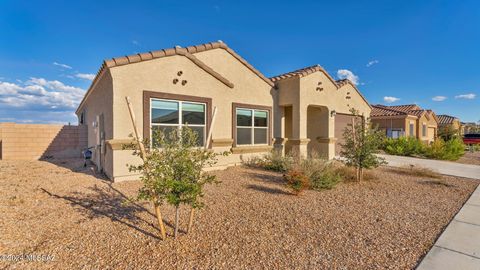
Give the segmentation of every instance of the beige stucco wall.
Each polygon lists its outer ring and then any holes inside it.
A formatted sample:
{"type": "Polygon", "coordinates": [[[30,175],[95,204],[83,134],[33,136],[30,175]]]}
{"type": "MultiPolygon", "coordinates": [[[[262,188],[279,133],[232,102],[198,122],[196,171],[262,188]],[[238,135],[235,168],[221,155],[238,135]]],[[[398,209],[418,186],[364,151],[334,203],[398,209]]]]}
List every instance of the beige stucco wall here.
{"type": "MultiPolygon", "coordinates": [[[[292,105],[291,119],[293,124],[290,141],[295,139],[295,143],[299,145],[299,151],[306,153],[308,148],[323,149],[323,155],[332,158],[335,156],[335,135],[334,133],[335,117],[330,115],[332,111],[336,111],[337,113],[350,114],[353,107],[367,118],[370,116],[371,109],[369,105],[352,85],[348,84],[338,88],[335,83],[322,72],[318,71],[301,78],[294,77],[277,82],[279,97],[279,106],[285,106],[292,105]],[[313,123],[308,118],[308,108],[312,106],[321,107],[328,109],[323,112],[323,121],[316,122],[318,134],[324,136],[322,146],[318,146],[316,142],[312,143],[307,133],[313,133],[312,128],[307,127],[313,123]],[[319,87],[324,89],[320,91],[316,90],[319,87]]],[[[287,132],[285,131],[281,134],[276,134],[275,137],[284,137],[287,132]]]]}
{"type": "MultiPolygon", "coordinates": [[[[184,95],[212,98],[212,108],[217,106],[217,113],[212,135],[212,140],[232,139],[232,102],[273,107],[274,94],[272,87],[223,49],[215,49],[195,54],[196,57],[234,84],[234,88],[230,88],[185,57],[177,55],[111,68],[114,89],[113,102],[113,138],[118,140],[127,139],[133,130],[125,100],[125,96],[130,96],[136,117],[139,130],[143,134],[143,90],[184,95]],[[185,85],[172,83],[175,78],[188,81],[185,85]],[[177,75],[178,71],[182,71],[182,76],[177,75]]],[[[127,171],[126,163],[140,162],[131,156],[131,151],[125,150],[115,150],[113,154],[113,178],[120,181],[136,177],[127,171]]],[[[240,154],[235,154],[219,160],[219,165],[226,165],[240,162],[240,154]]]]}
{"type": "Polygon", "coordinates": [[[109,140],[113,139],[113,80],[109,69],[106,69],[94,84],[92,90],[86,98],[84,102],[77,110],[77,117],[80,117],[81,112],[85,111],[84,124],[87,128],[88,138],[88,147],[94,147],[92,150],[93,154],[92,161],[97,162],[98,158],[104,158],[103,170],[109,178],[112,176],[113,168],[113,157],[112,153],[108,153],[109,149],[106,147],[103,148],[105,152],[104,156],[100,154],[101,150],[97,143],[97,128],[92,125],[97,120],[97,116],[104,114],[104,124],[105,140],[109,140]]]}

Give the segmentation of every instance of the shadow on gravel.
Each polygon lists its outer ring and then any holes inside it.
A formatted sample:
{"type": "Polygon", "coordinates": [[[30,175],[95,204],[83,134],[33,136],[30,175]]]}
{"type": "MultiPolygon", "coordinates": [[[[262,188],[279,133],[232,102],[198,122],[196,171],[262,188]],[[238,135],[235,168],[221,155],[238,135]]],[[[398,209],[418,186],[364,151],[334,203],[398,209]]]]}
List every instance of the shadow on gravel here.
{"type": "Polygon", "coordinates": [[[84,167],[84,160],[80,158],[42,158],[41,161],[48,162],[60,167],[66,168],[73,172],[80,173],[92,176],[99,179],[99,180],[103,180],[107,182],[111,182],[102,172],[98,172],[96,167],[91,161],[87,161],[86,165],[88,166],[84,167]]]}
{"type": "Polygon", "coordinates": [[[261,170],[257,170],[254,172],[247,172],[248,176],[254,180],[258,180],[264,182],[271,183],[282,184],[282,186],[285,182],[285,181],[281,175],[274,175],[264,172],[261,170]]]}
{"type": "Polygon", "coordinates": [[[75,210],[79,212],[88,219],[102,218],[106,217],[115,222],[117,222],[136,230],[147,236],[160,240],[162,239],[154,234],[140,227],[141,224],[147,225],[152,228],[157,232],[159,229],[152,223],[144,219],[139,216],[140,213],[147,213],[152,216],[156,217],[145,208],[137,203],[128,201],[128,197],[116,189],[111,186],[107,188],[100,188],[96,185],[89,188],[91,192],[85,193],[76,192],[66,196],[56,195],[42,188],[40,189],[53,198],[60,199],[67,201],[75,210]]]}
{"type": "Polygon", "coordinates": [[[247,188],[250,189],[258,191],[272,194],[287,195],[292,195],[292,194],[278,188],[272,188],[258,185],[250,184],[252,185],[248,185],[247,188]]]}

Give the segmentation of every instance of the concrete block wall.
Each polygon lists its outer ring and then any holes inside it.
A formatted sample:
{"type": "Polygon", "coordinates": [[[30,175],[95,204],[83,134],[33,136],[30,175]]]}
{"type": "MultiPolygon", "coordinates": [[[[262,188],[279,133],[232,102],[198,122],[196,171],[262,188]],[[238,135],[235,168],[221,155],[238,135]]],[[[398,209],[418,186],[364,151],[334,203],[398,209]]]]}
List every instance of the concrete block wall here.
{"type": "Polygon", "coordinates": [[[87,126],[52,125],[46,124],[27,124],[5,123],[0,123],[0,158],[6,160],[32,160],[52,157],[56,158],[77,157],[82,157],[81,151],[87,147],[87,126]]]}

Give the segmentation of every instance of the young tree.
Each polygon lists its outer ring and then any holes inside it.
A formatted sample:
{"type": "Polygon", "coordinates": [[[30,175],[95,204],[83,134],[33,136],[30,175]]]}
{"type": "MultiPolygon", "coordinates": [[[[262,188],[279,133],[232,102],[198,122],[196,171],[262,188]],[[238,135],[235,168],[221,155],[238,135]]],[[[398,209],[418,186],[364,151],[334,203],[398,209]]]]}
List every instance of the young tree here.
{"type": "Polygon", "coordinates": [[[342,149],[340,154],[345,158],[346,166],[351,166],[356,168],[356,177],[357,181],[363,181],[363,169],[374,168],[386,163],[384,159],[374,154],[378,150],[382,143],[384,138],[384,134],[376,129],[371,127],[369,123],[365,120],[364,116],[359,115],[358,111],[351,109],[351,113],[355,116],[352,120],[352,123],[346,127],[343,133],[344,141],[341,145],[342,149]]]}
{"type": "Polygon", "coordinates": [[[440,137],[445,141],[449,141],[458,137],[459,137],[460,133],[459,129],[456,129],[449,125],[441,127],[438,130],[438,136],[440,137]]]}
{"type": "MultiPolygon", "coordinates": [[[[129,170],[143,173],[141,179],[144,185],[139,189],[138,199],[152,200],[156,206],[166,202],[175,207],[175,224],[174,237],[177,238],[178,230],[179,208],[181,204],[185,204],[189,205],[194,209],[203,207],[203,203],[199,200],[203,195],[203,186],[208,183],[216,182],[215,176],[203,172],[204,167],[214,165],[217,161],[217,156],[225,153],[215,153],[199,146],[199,139],[197,133],[188,127],[184,127],[180,130],[176,129],[168,133],[164,133],[159,130],[152,133],[153,138],[151,148],[149,143],[145,143],[148,153],[144,159],[144,163],[136,166],[131,165],[129,170]]],[[[134,154],[141,155],[140,151],[135,151],[134,154]]],[[[133,145],[138,146],[138,142],[133,145]]]]}

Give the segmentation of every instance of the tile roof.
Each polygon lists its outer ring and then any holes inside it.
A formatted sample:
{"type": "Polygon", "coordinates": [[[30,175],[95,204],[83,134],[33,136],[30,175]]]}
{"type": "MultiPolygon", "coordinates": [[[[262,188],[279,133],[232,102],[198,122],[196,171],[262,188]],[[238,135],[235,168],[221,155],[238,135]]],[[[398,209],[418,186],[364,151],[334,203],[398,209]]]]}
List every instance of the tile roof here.
{"type": "Polygon", "coordinates": [[[440,125],[452,124],[455,121],[453,120],[457,120],[459,119],[453,116],[447,115],[438,115],[437,118],[438,116],[438,121],[440,125]]]}
{"type": "Polygon", "coordinates": [[[172,48],[135,54],[104,60],[100,68],[81,102],[77,108],[76,113],[82,107],[84,102],[94,86],[106,69],[129,64],[165,57],[176,55],[184,56],[193,62],[198,66],[216,78],[229,87],[233,89],[233,84],[227,79],[194,56],[194,54],[205,51],[220,48],[225,50],[268,84],[273,87],[274,83],[251,65],[244,59],[234,51],[227,46],[223,41],[217,41],[183,48],[178,46],[172,48]]]}
{"type": "Polygon", "coordinates": [[[351,81],[347,79],[335,80],[328,74],[324,68],[317,64],[317,65],[310,66],[306,67],[296,70],[279,75],[272,77],[270,77],[270,80],[274,83],[286,79],[295,77],[297,78],[301,78],[309,75],[318,71],[323,72],[332,82],[337,88],[338,89],[342,87],[347,84],[351,84],[353,87],[367,104],[370,108],[371,106],[364,96],[361,93],[355,85],[351,81]]]}
{"type": "Polygon", "coordinates": [[[323,71],[321,72],[325,73],[334,83],[335,81],[319,64],[307,67],[305,67],[300,69],[285,73],[273,77],[269,77],[272,82],[276,82],[285,79],[294,77],[301,78],[318,71],[323,71]]]}
{"type": "Polygon", "coordinates": [[[422,109],[417,105],[413,104],[403,105],[399,105],[387,106],[377,104],[379,105],[372,105],[372,110],[371,115],[372,117],[393,116],[399,116],[401,115],[406,116],[411,115],[409,116],[414,116],[419,118],[425,115],[429,120],[431,116],[438,122],[440,122],[438,118],[432,110],[428,109],[422,109]]]}
{"type": "Polygon", "coordinates": [[[402,111],[396,110],[386,106],[380,105],[372,105],[371,117],[382,116],[402,116],[400,115],[408,116],[408,113],[402,111]]]}

